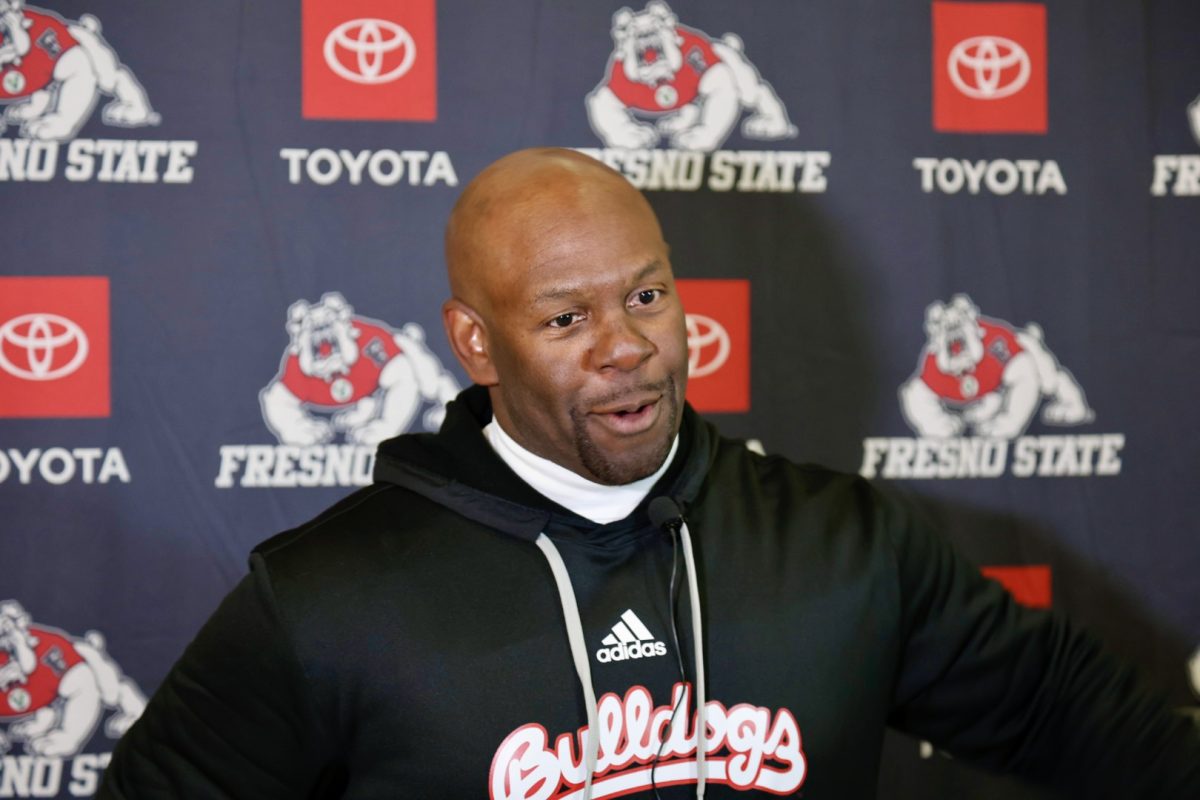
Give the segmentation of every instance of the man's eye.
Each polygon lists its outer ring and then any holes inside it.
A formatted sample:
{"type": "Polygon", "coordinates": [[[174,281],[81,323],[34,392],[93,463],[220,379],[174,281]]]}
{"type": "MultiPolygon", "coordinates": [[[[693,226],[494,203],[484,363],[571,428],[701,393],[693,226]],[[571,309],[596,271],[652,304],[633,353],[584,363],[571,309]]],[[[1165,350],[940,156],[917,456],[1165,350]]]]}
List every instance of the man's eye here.
{"type": "Polygon", "coordinates": [[[648,305],[656,301],[662,293],[662,291],[657,289],[647,289],[639,291],[636,295],[636,303],[643,305],[648,305]]]}
{"type": "Polygon", "coordinates": [[[575,322],[577,315],[573,313],[564,313],[550,320],[549,325],[550,327],[559,328],[564,328],[568,327],[575,322]]]}

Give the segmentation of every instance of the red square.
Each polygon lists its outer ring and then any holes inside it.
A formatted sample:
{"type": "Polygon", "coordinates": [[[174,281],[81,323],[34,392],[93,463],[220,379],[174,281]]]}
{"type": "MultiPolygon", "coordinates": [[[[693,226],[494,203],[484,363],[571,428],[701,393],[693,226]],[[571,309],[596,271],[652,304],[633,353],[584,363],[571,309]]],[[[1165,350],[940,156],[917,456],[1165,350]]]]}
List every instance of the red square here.
{"type": "Polygon", "coordinates": [[[1052,602],[1051,589],[1051,568],[1047,565],[1029,565],[1027,566],[986,566],[981,569],[984,576],[997,581],[1002,584],[1019,604],[1032,608],[1049,608],[1052,602]]]}
{"type": "Polygon", "coordinates": [[[987,3],[933,2],[933,125],[937,131],[948,132],[1046,133],[1047,128],[1047,66],[1046,11],[1044,5],[1029,3],[987,3]]]}
{"type": "Polygon", "coordinates": [[[433,121],[437,117],[436,0],[302,0],[302,116],[308,119],[398,120],[433,121]]]}
{"type": "Polygon", "coordinates": [[[0,417],[106,417],[110,416],[109,285],[107,277],[0,277],[0,417]]]}
{"type": "Polygon", "coordinates": [[[689,357],[689,375],[687,399],[698,412],[746,412],[750,410],[750,281],[732,279],[727,280],[677,280],[676,284],[687,318],[689,357]]]}

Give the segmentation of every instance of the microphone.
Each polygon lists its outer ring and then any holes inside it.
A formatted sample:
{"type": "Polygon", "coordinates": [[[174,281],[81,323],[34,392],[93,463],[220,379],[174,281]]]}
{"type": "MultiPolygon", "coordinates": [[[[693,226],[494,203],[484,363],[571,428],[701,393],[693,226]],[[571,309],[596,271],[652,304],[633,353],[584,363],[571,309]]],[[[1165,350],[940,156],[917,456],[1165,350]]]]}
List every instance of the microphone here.
{"type": "Polygon", "coordinates": [[[660,496],[651,500],[648,506],[648,514],[651,521],[655,526],[672,533],[677,531],[683,524],[683,514],[675,500],[667,496],[660,496]]]}

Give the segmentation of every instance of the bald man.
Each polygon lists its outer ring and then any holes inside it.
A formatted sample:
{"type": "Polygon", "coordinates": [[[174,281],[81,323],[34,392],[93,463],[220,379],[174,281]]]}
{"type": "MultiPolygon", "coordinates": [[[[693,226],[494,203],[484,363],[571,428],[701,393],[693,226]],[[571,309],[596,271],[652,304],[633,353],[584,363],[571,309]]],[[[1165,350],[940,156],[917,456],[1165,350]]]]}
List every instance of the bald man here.
{"type": "Polygon", "coordinates": [[[1088,640],[1055,617],[1022,609],[953,552],[902,504],[881,496],[863,480],[756,454],[721,436],[686,405],[687,354],[684,320],[663,235],[647,202],[618,174],[570,150],[536,149],[500,158],[467,187],[452,213],[445,240],[452,296],[442,309],[450,345],[474,384],[450,405],[440,433],[398,436],[380,446],[374,483],[305,525],[270,539],[252,552],[250,571],[200,632],[116,750],[100,798],[595,798],[616,796],[874,798],[885,727],[898,727],[985,767],[1007,770],[1084,797],[1200,798],[1200,744],[1190,723],[1170,715],[1088,640]]]}

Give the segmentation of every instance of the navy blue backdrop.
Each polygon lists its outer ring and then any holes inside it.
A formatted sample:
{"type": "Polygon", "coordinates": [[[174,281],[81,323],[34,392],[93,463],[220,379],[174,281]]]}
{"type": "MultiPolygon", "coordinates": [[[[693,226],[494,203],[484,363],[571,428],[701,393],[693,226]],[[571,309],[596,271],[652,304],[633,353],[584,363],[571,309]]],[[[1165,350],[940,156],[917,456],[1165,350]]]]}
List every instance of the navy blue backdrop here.
{"type": "MultiPolygon", "coordinates": [[[[491,160],[520,147],[549,144],[578,148],[622,170],[660,213],[689,316],[693,405],[765,451],[854,471],[914,493],[967,555],[1029,605],[1057,607],[1089,625],[1187,707],[1200,699],[1200,571],[1196,362],[1200,362],[1200,6],[1186,0],[1048,0],[1042,3],[673,0],[670,4],[349,0],[171,3],[60,0],[44,6],[0,2],[0,199],[8,228],[0,274],[0,797],[90,797],[113,744],[243,567],[255,542],[304,520],[368,479],[374,443],[400,431],[436,428],[443,404],[465,381],[441,333],[441,227],[460,188],[491,160]],[[17,674],[14,640],[32,635],[92,677],[86,708],[69,708],[54,671],[17,674]],[[360,359],[336,380],[321,365],[349,350],[360,359]]],[[[1039,797],[1035,791],[965,769],[920,743],[897,736],[888,743],[881,797],[1039,797]]]]}

